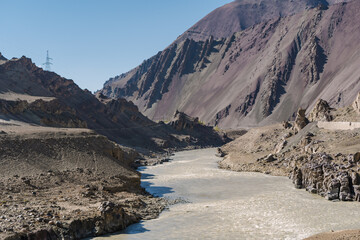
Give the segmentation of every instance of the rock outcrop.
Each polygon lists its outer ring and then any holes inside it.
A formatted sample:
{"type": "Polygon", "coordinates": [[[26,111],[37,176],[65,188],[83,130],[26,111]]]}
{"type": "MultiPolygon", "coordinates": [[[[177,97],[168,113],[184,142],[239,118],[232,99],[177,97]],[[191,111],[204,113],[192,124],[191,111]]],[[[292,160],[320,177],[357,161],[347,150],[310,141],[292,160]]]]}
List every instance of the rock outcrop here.
{"type": "MultiPolygon", "coordinates": [[[[276,175],[287,176],[291,179],[296,189],[304,189],[313,194],[317,194],[331,201],[360,201],[360,151],[360,128],[351,129],[347,128],[343,129],[339,128],[335,130],[327,128],[319,128],[317,123],[309,123],[306,118],[304,109],[300,109],[294,122],[285,122],[273,125],[250,129],[247,133],[222,147],[219,151],[225,159],[220,163],[220,167],[238,171],[253,171],[276,175]]],[[[336,116],[343,111],[352,116],[354,113],[350,106],[340,109],[330,109],[327,103],[319,99],[318,103],[310,114],[313,120],[322,119],[330,111],[336,116]]]]}
{"type": "MultiPolygon", "coordinates": [[[[234,151],[229,151],[225,145],[220,151],[225,155],[225,159],[220,165],[221,167],[241,171],[254,171],[267,173],[271,173],[277,175],[288,175],[297,189],[304,189],[313,194],[317,194],[329,200],[344,201],[360,201],[360,186],[359,163],[355,161],[360,153],[350,154],[344,154],[340,153],[334,154],[325,153],[324,143],[318,140],[314,140],[315,136],[307,139],[305,144],[301,140],[295,147],[294,142],[295,135],[293,139],[289,138],[288,142],[293,142],[288,147],[276,152],[275,154],[266,155],[253,162],[242,161],[230,162],[230,158],[236,158],[234,151]]],[[[254,150],[254,155],[259,154],[259,149],[254,150]]],[[[345,137],[352,134],[343,133],[345,137]]],[[[326,144],[334,146],[330,141],[326,144]]],[[[356,136],[352,141],[359,140],[356,136]]],[[[262,150],[262,154],[266,154],[266,151],[262,150]]],[[[332,136],[328,136],[330,139],[336,135],[332,136]]],[[[339,150],[344,149],[339,146],[339,150]]]]}
{"type": "Polygon", "coordinates": [[[191,142],[196,143],[201,146],[208,146],[213,144],[217,144],[221,145],[221,142],[226,142],[230,141],[226,134],[219,130],[215,130],[213,127],[204,125],[197,117],[194,118],[189,116],[182,112],[176,111],[173,118],[168,124],[170,126],[177,131],[185,136],[189,136],[184,138],[182,137],[179,138],[187,142],[191,142]]]}
{"type": "MultiPolygon", "coordinates": [[[[360,1],[352,1],[347,3],[315,8],[298,14],[269,20],[247,28],[242,31],[222,38],[212,37],[196,39],[206,33],[202,31],[186,34],[189,38],[180,38],[163,51],[151,58],[135,69],[109,80],[101,91],[104,95],[114,98],[125,98],[134,102],[142,113],[154,120],[169,120],[177,109],[191,116],[196,116],[203,121],[223,128],[250,127],[293,119],[295,113],[301,106],[313,106],[319,98],[327,101],[332,107],[349,106],[360,90],[359,71],[358,67],[360,60],[358,56],[360,32],[356,25],[360,20],[360,1]]],[[[247,4],[248,7],[253,6],[256,11],[267,12],[267,9],[260,10],[269,3],[285,4],[292,7],[302,5],[304,1],[263,1],[259,4],[247,4]]],[[[237,11],[231,7],[243,2],[239,1],[226,6],[229,11],[237,11]]],[[[229,21],[220,22],[215,26],[229,25],[229,21]]],[[[228,16],[224,11],[224,19],[228,16]]]]}
{"type": "Polygon", "coordinates": [[[193,118],[189,116],[184,113],[177,111],[176,112],[173,119],[170,121],[169,125],[180,131],[183,130],[187,129],[191,130],[195,127],[199,125],[200,125],[199,120],[198,118],[193,118]]]}
{"type": "Polygon", "coordinates": [[[7,60],[0,52],[0,64],[1,64],[7,61],[7,60]]]}
{"type": "Polygon", "coordinates": [[[324,197],[328,200],[352,201],[357,199],[357,186],[359,179],[359,174],[351,167],[351,159],[349,160],[350,164],[347,166],[343,165],[340,170],[339,167],[335,162],[337,157],[322,153],[310,155],[303,165],[299,168],[295,167],[291,176],[296,188],[304,188],[311,193],[318,194],[324,197]]]}
{"type": "Polygon", "coordinates": [[[41,125],[56,127],[77,128],[87,128],[87,123],[83,121],[76,115],[76,111],[72,108],[64,104],[57,100],[53,100],[48,102],[41,100],[36,100],[35,102],[29,103],[26,101],[10,101],[0,100],[0,112],[5,115],[9,117],[17,118],[31,122],[41,125]]]}
{"type": "Polygon", "coordinates": [[[303,109],[300,108],[297,113],[296,118],[294,124],[294,128],[295,132],[297,132],[304,128],[309,122],[309,121],[306,117],[305,115],[306,111],[307,110],[303,109]]]}
{"type": "Polygon", "coordinates": [[[314,107],[310,113],[308,117],[309,120],[313,122],[314,121],[332,121],[333,119],[333,118],[331,114],[332,107],[331,109],[329,105],[326,100],[319,99],[314,107]]]}
{"type": "Polygon", "coordinates": [[[353,104],[354,105],[352,105],[355,111],[359,114],[360,114],[360,92],[359,92],[356,99],[353,104]]]}

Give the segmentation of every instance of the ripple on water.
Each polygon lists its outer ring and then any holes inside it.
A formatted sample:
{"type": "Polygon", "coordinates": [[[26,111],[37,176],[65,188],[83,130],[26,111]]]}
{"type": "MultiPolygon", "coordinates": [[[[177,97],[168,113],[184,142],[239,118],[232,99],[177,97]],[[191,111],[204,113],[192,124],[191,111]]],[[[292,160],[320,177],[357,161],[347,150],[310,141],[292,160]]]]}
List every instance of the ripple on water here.
{"type": "Polygon", "coordinates": [[[111,236],[105,239],[300,239],[324,231],[360,228],[360,224],[358,220],[360,203],[336,203],[327,201],[318,196],[309,194],[303,190],[295,190],[289,179],[282,177],[276,177],[255,173],[240,173],[218,169],[217,164],[218,158],[214,157],[215,149],[205,149],[177,153],[170,163],[142,169],[143,177],[142,184],[151,193],[173,199],[180,198],[190,201],[190,203],[172,205],[169,210],[162,213],[158,219],[147,221],[132,225],[123,233],[111,236]]]}

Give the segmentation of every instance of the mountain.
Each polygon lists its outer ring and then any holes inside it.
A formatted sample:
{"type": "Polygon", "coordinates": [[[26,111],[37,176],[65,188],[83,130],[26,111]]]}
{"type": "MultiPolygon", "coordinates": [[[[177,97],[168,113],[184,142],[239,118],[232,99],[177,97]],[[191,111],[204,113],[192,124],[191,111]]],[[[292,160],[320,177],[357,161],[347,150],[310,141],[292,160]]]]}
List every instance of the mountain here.
{"type": "Polygon", "coordinates": [[[323,0],[299,0],[295,1],[291,0],[236,0],[215,10],[202,19],[183,34],[177,39],[177,42],[184,40],[187,38],[197,41],[204,41],[211,36],[217,39],[225,37],[230,37],[233,33],[238,32],[254,25],[274,18],[287,16],[301,12],[307,9],[316,7],[320,5],[327,6],[329,5],[329,1],[323,0]]]}
{"type": "MultiPolygon", "coordinates": [[[[355,98],[360,89],[360,45],[359,41],[360,31],[358,24],[360,20],[360,0],[328,6],[324,5],[293,15],[271,19],[248,28],[229,37],[218,39],[210,37],[203,41],[187,39],[175,42],[163,51],[145,61],[135,69],[107,81],[101,91],[104,95],[114,98],[123,97],[134,102],[144,114],[153,119],[168,119],[178,110],[197,117],[202,121],[228,128],[264,125],[293,118],[299,107],[311,108],[319,98],[328,101],[330,105],[339,107],[349,105],[355,98]]],[[[225,5],[226,9],[234,5],[225,5]]],[[[271,1],[275,3],[284,1],[271,1]]]]}
{"type": "Polygon", "coordinates": [[[6,61],[8,60],[0,53],[0,64],[5,62],[6,61]]]}
{"type": "Polygon", "coordinates": [[[193,146],[208,146],[213,144],[217,145],[222,143],[221,137],[210,128],[201,128],[201,131],[178,131],[169,125],[153,122],[138,111],[138,109],[134,104],[123,99],[109,99],[99,93],[98,98],[87,90],[82,90],[71,80],[64,78],[53,72],[45,71],[34,64],[29,58],[23,57],[19,59],[4,60],[0,65],[0,119],[9,119],[44,126],[74,128],[88,128],[106,136],[111,140],[125,146],[134,147],[141,152],[141,149],[158,151],[165,147],[170,148],[193,146]],[[182,140],[183,135],[192,136],[195,140],[190,143],[182,140]]]}

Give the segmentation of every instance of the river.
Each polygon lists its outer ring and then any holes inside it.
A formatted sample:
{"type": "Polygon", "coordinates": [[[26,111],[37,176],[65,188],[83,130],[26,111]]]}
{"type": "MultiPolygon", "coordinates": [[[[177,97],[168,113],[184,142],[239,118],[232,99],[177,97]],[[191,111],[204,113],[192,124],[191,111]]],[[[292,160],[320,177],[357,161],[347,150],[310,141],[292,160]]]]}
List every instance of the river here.
{"type": "Polygon", "coordinates": [[[359,214],[360,202],[330,202],[316,195],[310,194],[304,190],[296,190],[288,178],[271,176],[257,173],[241,173],[219,169],[217,163],[221,159],[214,156],[216,149],[203,149],[176,153],[171,162],[141,169],[143,177],[142,184],[153,195],[175,199],[182,199],[188,202],[173,205],[156,219],[142,222],[129,227],[122,233],[106,237],[100,237],[95,239],[117,239],[121,240],[142,239],[277,239],[300,239],[318,233],[327,231],[360,228],[359,214]]]}

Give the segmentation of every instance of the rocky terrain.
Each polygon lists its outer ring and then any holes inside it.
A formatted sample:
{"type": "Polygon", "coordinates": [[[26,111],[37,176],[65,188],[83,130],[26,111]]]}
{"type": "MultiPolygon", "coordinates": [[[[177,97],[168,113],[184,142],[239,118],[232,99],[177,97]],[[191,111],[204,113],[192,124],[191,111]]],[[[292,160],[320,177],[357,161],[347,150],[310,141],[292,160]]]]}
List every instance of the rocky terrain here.
{"type": "Polygon", "coordinates": [[[0,118],[17,120],[38,125],[56,127],[89,128],[117,143],[134,148],[144,153],[164,151],[164,147],[162,143],[166,142],[167,148],[176,149],[183,149],[189,147],[200,147],[224,144],[222,136],[215,137],[211,141],[204,135],[189,131],[184,133],[166,124],[161,124],[152,121],[139,112],[134,104],[123,99],[109,99],[102,94],[94,95],[88,91],[80,89],[72,80],[65,79],[53,72],[44,71],[36,66],[30,59],[23,57],[19,59],[3,60],[0,66],[0,118]],[[184,138],[190,135],[196,140],[190,143],[173,136],[184,138]]]}
{"type": "MultiPolygon", "coordinates": [[[[181,38],[153,57],[145,61],[138,67],[126,73],[111,79],[105,83],[101,93],[112,98],[123,97],[134,102],[142,113],[154,120],[169,120],[177,109],[191,116],[196,117],[207,124],[217,125],[222,128],[230,128],[263,126],[286,120],[294,120],[296,112],[300,107],[310,109],[314,106],[318,98],[326,100],[330,105],[338,108],[348,106],[356,96],[360,88],[359,74],[359,41],[360,33],[356,23],[360,20],[360,1],[353,1],[331,5],[323,4],[319,6],[317,1],[293,1],[262,1],[262,4],[278,3],[278,7],[268,8],[276,14],[279,9],[284,9],[284,14],[266,21],[258,20],[245,25],[243,31],[221,38],[211,36],[200,40],[193,34],[188,38],[181,38]],[[318,7],[291,15],[301,9],[306,8],[312,2],[318,7]],[[280,4],[289,4],[294,10],[284,6],[280,4]],[[258,22],[255,26],[246,27],[258,22]]],[[[230,4],[208,16],[206,22],[213,18],[221,29],[222,24],[228,25],[227,16],[233,16],[227,12],[232,10],[237,16],[237,4],[243,4],[239,1],[230,4]]],[[[266,9],[262,16],[267,19],[266,9]]]]}
{"type": "MultiPolygon", "coordinates": [[[[204,147],[220,146],[233,138],[237,139],[219,149],[219,155],[224,157],[220,167],[237,171],[254,171],[290,177],[295,186],[334,201],[360,201],[360,55],[359,41],[360,1],[327,0],[255,0],[237,0],[214,11],[183,34],[167,48],[129,72],[111,79],[104,84],[104,88],[95,94],[79,88],[73,81],[37,67],[29,58],[23,57],[9,60],[0,54],[0,227],[0,239],[76,239],[116,232],[135,222],[156,217],[166,206],[165,201],[148,195],[140,186],[140,174],[134,170],[137,166],[158,164],[167,161],[171,151],[204,147]],[[224,132],[218,127],[237,130],[224,132]]],[[[346,232],[352,236],[357,236],[358,232],[346,232]]],[[[326,239],[326,235],[313,239],[326,239]]]]}
{"type": "Polygon", "coordinates": [[[329,200],[354,201],[360,201],[360,123],[356,128],[349,130],[334,120],[347,121],[349,125],[356,124],[360,122],[360,115],[357,111],[356,99],[352,107],[347,107],[343,109],[336,109],[330,108],[327,102],[320,99],[306,118],[304,109],[300,109],[294,122],[289,122],[258,128],[251,129],[244,135],[232,142],[219,149],[219,154],[226,157],[219,165],[223,168],[239,171],[256,171],[274,175],[289,176],[296,188],[303,188],[311,193],[320,195],[329,200]],[[327,128],[321,128],[322,121],[327,121],[327,128]]]}
{"type": "Polygon", "coordinates": [[[305,239],[308,240],[342,240],[340,239],[347,240],[355,240],[360,238],[360,230],[344,230],[346,231],[341,231],[326,233],[317,234],[317,235],[307,238],[305,239]]]}
{"type": "Polygon", "coordinates": [[[0,154],[0,192],[1,196],[0,207],[0,239],[78,239],[122,230],[127,226],[140,220],[156,217],[165,206],[165,202],[161,199],[156,199],[146,193],[140,186],[140,174],[130,167],[139,154],[131,149],[123,147],[88,129],[70,128],[52,128],[31,125],[16,121],[6,121],[2,120],[0,124],[1,131],[0,138],[1,149],[0,154]]]}
{"type": "Polygon", "coordinates": [[[196,119],[191,118],[182,113],[177,112],[173,120],[168,123],[152,121],[139,112],[134,104],[123,99],[110,99],[100,93],[96,96],[86,90],[82,90],[71,80],[63,78],[55,73],[42,70],[25,57],[8,60],[0,54],[0,195],[0,239],[14,240],[21,239],[78,239],[120,231],[130,224],[158,216],[168,203],[163,199],[155,199],[144,191],[140,185],[140,174],[134,170],[137,166],[161,163],[166,160],[171,151],[221,145],[228,140],[226,135],[210,127],[204,126],[196,119]]]}

